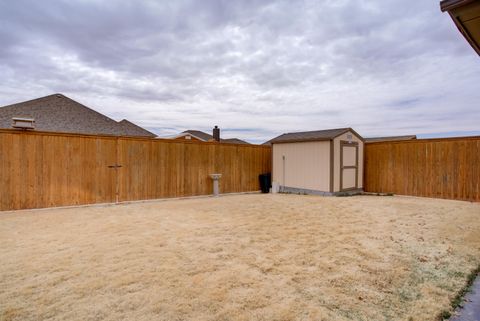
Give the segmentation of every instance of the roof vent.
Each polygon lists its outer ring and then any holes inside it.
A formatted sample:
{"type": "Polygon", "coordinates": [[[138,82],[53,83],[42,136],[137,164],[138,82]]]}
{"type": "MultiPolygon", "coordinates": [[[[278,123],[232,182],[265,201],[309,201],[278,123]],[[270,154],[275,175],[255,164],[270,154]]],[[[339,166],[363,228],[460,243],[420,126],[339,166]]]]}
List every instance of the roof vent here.
{"type": "Polygon", "coordinates": [[[13,128],[26,129],[34,129],[35,127],[35,120],[32,118],[23,118],[16,117],[12,118],[12,126],[13,128]]]}

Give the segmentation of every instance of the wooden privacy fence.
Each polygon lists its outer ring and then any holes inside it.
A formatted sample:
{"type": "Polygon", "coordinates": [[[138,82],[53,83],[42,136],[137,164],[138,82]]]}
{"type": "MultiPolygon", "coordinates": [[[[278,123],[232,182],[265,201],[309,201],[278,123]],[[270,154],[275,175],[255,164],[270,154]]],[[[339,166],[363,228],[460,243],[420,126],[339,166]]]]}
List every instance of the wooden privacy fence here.
{"type": "Polygon", "coordinates": [[[12,130],[0,130],[0,210],[7,210],[126,201],[212,194],[212,184],[209,174],[221,172],[220,193],[245,192],[259,190],[258,174],[271,171],[271,148],[266,146],[174,141],[166,139],[151,139],[35,132],[27,132],[12,130]]]}
{"type": "Polygon", "coordinates": [[[412,140],[408,141],[370,143],[365,144],[365,155],[364,190],[370,192],[393,193],[397,194],[474,201],[480,201],[480,137],[474,137],[412,140]]]}

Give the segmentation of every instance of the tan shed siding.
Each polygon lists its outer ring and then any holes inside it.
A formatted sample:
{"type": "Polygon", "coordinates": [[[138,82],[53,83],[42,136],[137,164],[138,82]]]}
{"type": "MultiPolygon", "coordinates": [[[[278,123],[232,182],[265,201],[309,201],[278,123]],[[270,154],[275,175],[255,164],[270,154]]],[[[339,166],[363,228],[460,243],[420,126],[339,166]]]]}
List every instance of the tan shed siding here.
{"type": "Polygon", "coordinates": [[[359,147],[358,152],[358,160],[359,164],[358,177],[358,188],[363,188],[363,170],[364,166],[363,161],[364,161],[363,157],[364,145],[363,141],[356,135],[350,131],[339,136],[334,139],[334,162],[333,160],[334,168],[334,185],[333,183],[334,190],[332,191],[336,192],[340,191],[340,141],[348,141],[347,135],[352,134],[352,142],[357,142],[359,147]]]}
{"type": "Polygon", "coordinates": [[[346,169],[344,170],[343,179],[343,187],[348,189],[349,188],[355,188],[355,174],[354,176],[355,169],[346,169]]]}
{"type": "Polygon", "coordinates": [[[356,148],[354,147],[349,147],[344,149],[343,162],[345,166],[354,166],[356,163],[356,148]]]}
{"type": "Polygon", "coordinates": [[[330,141],[322,141],[320,142],[306,142],[273,144],[273,181],[278,183],[284,186],[322,191],[329,191],[330,187],[330,141]],[[285,172],[283,169],[283,154],[285,157],[285,172]]]}

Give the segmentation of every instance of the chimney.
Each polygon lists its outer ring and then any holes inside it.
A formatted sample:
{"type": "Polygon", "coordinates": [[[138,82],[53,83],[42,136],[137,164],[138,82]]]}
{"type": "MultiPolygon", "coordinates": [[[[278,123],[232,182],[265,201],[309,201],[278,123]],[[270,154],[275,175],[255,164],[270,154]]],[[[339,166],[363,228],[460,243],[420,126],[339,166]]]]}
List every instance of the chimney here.
{"type": "Polygon", "coordinates": [[[220,127],[219,129],[217,125],[215,125],[215,127],[213,129],[213,137],[214,141],[220,142],[220,127]]]}

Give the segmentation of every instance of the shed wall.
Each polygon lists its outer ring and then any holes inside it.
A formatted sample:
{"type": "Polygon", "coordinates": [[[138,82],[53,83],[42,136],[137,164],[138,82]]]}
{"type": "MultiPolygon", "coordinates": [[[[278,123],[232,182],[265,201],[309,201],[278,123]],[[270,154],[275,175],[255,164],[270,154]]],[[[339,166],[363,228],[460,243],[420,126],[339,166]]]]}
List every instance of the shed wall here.
{"type": "MultiPolygon", "coordinates": [[[[363,181],[364,159],[364,144],[360,137],[349,131],[335,138],[333,142],[334,146],[334,162],[333,160],[334,168],[334,176],[333,192],[339,192],[340,190],[340,141],[348,141],[347,135],[352,135],[352,141],[358,143],[358,188],[363,188],[363,181]]],[[[348,157],[350,158],[353,156],[344,154],[344,157],[348,157]]],[[[348,162],[350,163],[350,159],[348,162]]]]}
{"type": "Polygon", "coordinates": [[[328,192],[330,189],[330,141],[322,141],[318,142],[309,142],[281,143],[273,144],[273,167],[272,180],[283,186],[305,189],[315,190],[328,192]],[[285,162],[281,157],[285,155],[285,162]]]}

